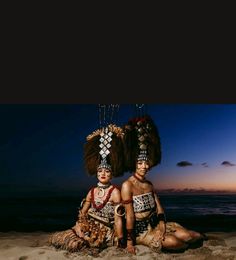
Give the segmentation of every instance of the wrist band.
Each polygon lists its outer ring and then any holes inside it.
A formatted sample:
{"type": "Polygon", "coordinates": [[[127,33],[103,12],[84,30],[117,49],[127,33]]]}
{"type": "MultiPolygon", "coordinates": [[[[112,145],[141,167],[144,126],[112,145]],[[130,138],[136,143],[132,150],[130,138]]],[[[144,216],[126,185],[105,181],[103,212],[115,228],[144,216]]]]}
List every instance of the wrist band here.
{"type": "Polygon", "coordinates": [[[118,247],[121,248],[126,248],[126,242],[124,238],[122,237],[123,238],[118,238],[118,247]]]}
{"type": "Polygon", "coordinates": [[[127,229],[127,241],[132,241],[134,245],[135,241],[134,229],[127,229]]]}

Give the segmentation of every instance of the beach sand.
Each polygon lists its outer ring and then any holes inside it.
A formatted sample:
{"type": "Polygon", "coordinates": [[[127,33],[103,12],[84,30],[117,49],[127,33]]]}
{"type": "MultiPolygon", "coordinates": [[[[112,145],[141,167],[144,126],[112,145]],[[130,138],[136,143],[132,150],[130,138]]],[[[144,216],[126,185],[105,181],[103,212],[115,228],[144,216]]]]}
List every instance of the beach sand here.
{"type": "Polygon", "coordinates": [[[0,232],[0,260],[48,260],[53,259],[57,260],[70,259],[74,260],[79,259],[92,259],[127,260],[134,259],[143,260],[158,259],[163,260],[175,259],[188,260],[192,259],[201,260],[209,260],[232,259],[236,260],[236,232],[227,233],[217,232],[206,233],[208,240],[204,241],[202,247],[193,249],[189,249],[182,253],[161,253],[159,254],[152,251],[147,247],[139,245],[135,247],[137,250],[136,255],[127,254],[124,249],[117,249],[114,247],[107,248],[101,252],[92,251],[73,253],[69,253],[63,250],[57,250],[54,248],[47,245],[48,236],[52,233],[38,232],[29,233],[15,232],[0,232]]]}

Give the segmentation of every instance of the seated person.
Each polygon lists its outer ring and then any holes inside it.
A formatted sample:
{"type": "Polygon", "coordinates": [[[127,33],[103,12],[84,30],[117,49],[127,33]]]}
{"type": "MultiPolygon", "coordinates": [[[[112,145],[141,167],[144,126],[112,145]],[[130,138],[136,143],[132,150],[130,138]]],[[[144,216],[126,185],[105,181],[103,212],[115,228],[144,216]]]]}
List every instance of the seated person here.
{"type": "Polygon", "coordinates": [[[109,125],[108,127],[96,131],[87,137],[87,142],[85,145],[85,162],[87,170],[90,175],[97,175],[98,183],[96,187],[91,188],[86,197],[83,201],[79,213],[78,219],[73,227],[65,231],[55,233],[50,237],[49,242],[50,244],[59,249],[64,249],[73,252],[79,251],[83,248],[95,248],[102,249],[106,247],[115,245],[119,247],[124,247],[123,239],[122,218],[120,214],[115,214],[115,213],[120,205],[121,199],[120,190],[110,183],[112,178],[123,174],[122,153],[123,146],[121,129],[113,125],[109,125]],[[99,149],[104,146],[106,145],[105,149],[99,149]],[[103,142],[109,138],[108,142],[103,142]]]}
{"type": "Polygon", "coordinates": [[[150,117],[144,117],[130,121],[125,127],[125,136],[124,136],[126,160],[126,168],[134,174],[122,183],[121,194],[123,205],[125,206],[126,216],[127,242],[127,251],[131,253],[135,254],[135,244],[140,244],[148,246],[157,252],[162,249],[170,251],[177,251],[186,249],[190,244],[203,239],[203,235],[194,231],[188,230],[176,222],[166,222],[164,211],[159,199],[154,190],[152,183],[146,179],[147,172],[152,167],[156,165],[160,162],[161,155],[159,135],[153,121],[152,121],[150,117]]]}

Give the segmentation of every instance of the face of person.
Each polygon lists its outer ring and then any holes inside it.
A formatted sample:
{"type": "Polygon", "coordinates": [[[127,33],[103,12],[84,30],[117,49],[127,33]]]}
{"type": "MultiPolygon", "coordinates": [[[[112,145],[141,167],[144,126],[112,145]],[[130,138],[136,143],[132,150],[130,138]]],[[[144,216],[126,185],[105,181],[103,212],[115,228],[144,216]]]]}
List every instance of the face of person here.
{"type": "Polygon", "coordinates": [[[105,168],[99,168],[97,172],[97,177],[100,183],[101,182],[103,184],[105,184],[109,183],[112,177],[111,171],[105,168]]]}
{"type": "Polygon", "coordinates": [[[136,169],[136,173],[141,176],[145,176],[147,172],[149,169],[149,165],[148,161],[142,160],[138,161],[137,160],[136,169]]]}

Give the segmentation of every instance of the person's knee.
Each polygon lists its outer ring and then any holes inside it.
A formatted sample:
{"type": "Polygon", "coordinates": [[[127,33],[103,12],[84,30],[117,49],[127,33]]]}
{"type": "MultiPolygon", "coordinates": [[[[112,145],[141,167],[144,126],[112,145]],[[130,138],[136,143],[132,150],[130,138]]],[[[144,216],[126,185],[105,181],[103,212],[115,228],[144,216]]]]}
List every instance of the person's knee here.
{"type": "Polygon", "coordinates": [[[191,238],[190,242],[198,241],[199,240],[203,240],[204,237],[202,237],[204,236],[199,233],[194,231],[190,231],[191,238]]]}
{"type": "Polygon", "coordinates": [[[194,238],[200,238],[203,236],[199,233],[194,231],[191,231],[191,236],[194,238]]]}
{"type": "Polygon", "coordinates": [[[176,237],[174,236],[166,236],[164,241],[162,242],[162,246],[167,249],[183,249],[187,247],[187,245],[182,241],[176,237]]]}
{"type": "Polygon", "coordinates": [[[184,241],[186,242],[191,240],[192,238],[192,234],[191,236],[190,232],[183,230],[176,232],[175,236],[179,239],[184,241]]]}

